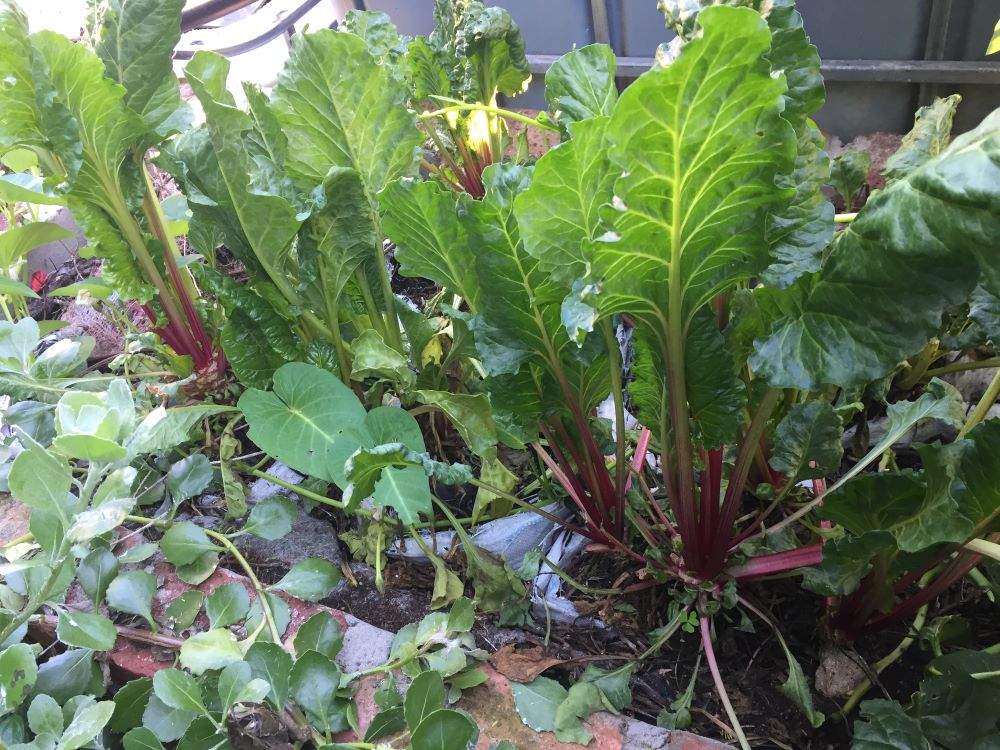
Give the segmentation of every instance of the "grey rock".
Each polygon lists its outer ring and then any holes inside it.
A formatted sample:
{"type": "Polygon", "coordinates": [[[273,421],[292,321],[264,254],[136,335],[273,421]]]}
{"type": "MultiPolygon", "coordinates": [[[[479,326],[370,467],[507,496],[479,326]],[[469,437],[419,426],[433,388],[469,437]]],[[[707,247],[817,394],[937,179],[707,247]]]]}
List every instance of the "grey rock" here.
{"type": "Polygon", "coordinates": [[[254,560],[265,563],[279,563],[284,567],[289,568],[295,564],[309,558],[317,558],[325,560],[336,566],[340,565],[341,557],[336,528],[331,522],[311,516],[300,507],[291,531],[285,536],[276,540],[264,540],[249,534],[239,537],[235,540],[238,548],[254,560]]]}
{"type": "Polygon", "coordinates": [[[28,254],[27,263],[29,275],[36,271],[41,270],[48,274],[53,272],[69,260],[78,255],[79,249],[87,244],[82,231],[66,208],[58,208],[49,216],[43,215],[39,217],[75,233],[75,237],[45,244],[34,249],[28,254]]]}
{"type": "MultiPolygon", "coordinates": [[[[250,504],[254,504],[268,497],[276,495],[291,496],[293,491],[262,478],[251,483],[248,489],[247,499],[250,504]]],[[[275,462],[267,469],[267,473],[291,484],[298,484],[302,482],[304,477],[283,464],[279,462],[275,462]]]]}

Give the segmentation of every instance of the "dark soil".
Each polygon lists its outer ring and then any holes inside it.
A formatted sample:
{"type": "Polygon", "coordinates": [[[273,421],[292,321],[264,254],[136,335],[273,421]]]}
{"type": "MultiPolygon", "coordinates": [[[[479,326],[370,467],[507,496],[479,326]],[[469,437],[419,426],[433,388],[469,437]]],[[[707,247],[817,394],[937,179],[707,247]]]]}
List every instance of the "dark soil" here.
{"type": "MultiPolygon", "coordinates": [[[[842,703],[813,692],[814,707],[829,718],[816,730],[778,687],[788,678],[788,663],[772,628],[754,617],[754,632],[742,631],[739,615],[715,617],[717,659],[733,706],[753,747],[763,749],[832,750],[850,747],[852,716],[849,723],[835,717],[842,703]]],[[[609,599],[584,598],[577,601],[578,609],[598,613],[609,627],[604,632],[590,629],[554,633],[555,655],[567,658],[603,654],[618,658],[599,665],[609,669],[642,652],[648,645],[647,632],[664,624],[668,594],[661,586],[619,599],[636,610],[624,613],[609,599]]],[[[825,645],[823,601],[800,587],[796,578],[741,586],[741,593],[778,623],[782,633],[811,686],[825,645]]],[[[680,633],[657,656],[644,660],[632,680],[633,705],[626,713],[655,724],[658,713],[687,688],[701,649],[699,635],[680,633]]],[[[972,639],[962,646],[983,648],[1000,640],[1000,626],[994,607],[978,589],[958,587],[933,603],[926,621],[943,614],[961,614],[971,627],[972,639]]],[[[915,643],[896,664],[884,671],[866,698],[890,698],[907,705],[933,655],[915,643]]],[[[734,739],[724,727],[729,723],[703,659],[692,705],[693,722],[688,730],[729,743],[734,739]]],[[[858,642],[845,656],[863,668],[887,655],[907,634],[908,622],[858,642]]],[[[622,568],[608,559],[590,557],[573,574],[592,587],[609,587],[622,568]]],[[[570,679],[586,665],[581,663],[563,675],[570,679]]],[[[558,668],[545,673],[555,678],[558,668]]]]}

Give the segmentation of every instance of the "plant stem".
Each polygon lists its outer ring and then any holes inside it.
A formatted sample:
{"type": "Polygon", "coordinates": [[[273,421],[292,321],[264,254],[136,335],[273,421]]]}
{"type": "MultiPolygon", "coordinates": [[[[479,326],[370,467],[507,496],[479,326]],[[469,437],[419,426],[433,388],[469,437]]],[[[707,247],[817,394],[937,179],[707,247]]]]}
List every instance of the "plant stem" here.
{"type": "Polygon", "coordinates": [[[898,382],[898,387],[903,390],[908,391],[917,385],[926,375],[929,367],[939,355],[939,340],[934,337],[924,348],[908,365],[908,368],[898,382]]]}
{"type": "Polygon", "coordinates": [[[1000,562],[1000,544],[977,538],[967,542],[964,546],[967,550],[990,558],[996,561],[1000,562]]]}
{"type": "Polygon", "coordinates": [[[622,364],[621,351],[610,320],[606,318],[601,321],[601,328],[608,351],[612,398],[614,403],[615,417],[616,458],[615,467],[615,491],[616,511],[614,521],[616,537],[622,538],[624,534],[625,485],[628,472],[626,461],[624,402],[622,387],[622,364]]]}
{"type": "MultiPolygon", "coordinates": [[[[495,114],[546,130],[559,133],[558,127],[506,109],[475,103],[457,103],[440,109],[420,114],[421,119],[427,119],[445,114],[449,112],[481,111],[491,114],[495,114]]],[[[455,102],[456,100],[445,97],[431,97],[437,100],[448,102],[455,102]]]]}
{"type": "Polygon", "coordinates": [[[1000,367],[1000,357],[993,357],[988,359],[960,362],[955,362],[935,368],[927,369],[924,375],[928,378],[975,369],[983,369],[1000,367]]]}
{"type": "Polygon", "coordinates": [[[834,218],[835,223],[843,223],[841,224],[851,223],[854,221],[858,214],[857,212],[852,212],[850,213],[846,213],[836,214],[834,218]]]}
{"type": "MultiPolygon", "coordinates": [[[[907,635],[900,642],[893,651],[874,665],[872,669],[876,675],[880,674],[899,659],[917,639],[912,635],[907,635]]],[[[866,677],[862,682],[852,693],[840,710],[840,715],[844,717],[848,716],[870,689],[873,683],[866,677]]],[[[919,608],[909,632],[918,635],[925,622],[929,604],[925,603],[919,608]]],[[[927,581],[931,574],[927,575],[923,581],[927,581]]]]}
{"type": "MultiPolygon", "coordinates": [[[[149,644],[175,650],[179,650],[184,643],[186,639],[153,633],[151,631],[119,625],[114,625],[118,636],[130,640],[149,644]]],[[[58,625],[59,617],[50,615],[35,615],[29,619],[54,628],[58,625]]]]}
{"type": "Polygon", "coordinates": [[[1000,394],[1000,370],[998,370],[983,396],[980,400],[972,413],[968,418],[958,434],[958,438],[962,438],[981,422],[985,419],[1000,394]]]}
{"type": "MultiPolygon", "coordinates": [[[[224,548],[237,562],[244,571],[254,588],[260,604],[264,619],[267,623],[274,642],[280,646],[283,644],[264,588],[246,559],[234,544],[223,534],[207,529],[202,529],[206,535],[222,544],[224,548]]],[[[173,521],[145,517],[133,515],[127,515],[125,520],[130,522],[153,526],[163,529],[168,529],[173,526],[173,521]]]]}
{"type": "Polygon", "coordinates": [[[721,676],[711,640],[711,618],[700,616],[700,625],[702,645],[713,681],[730,721],[735,735],[739,742],[742,750],[751,750],[750,746],[730,700],[721,676]]]}

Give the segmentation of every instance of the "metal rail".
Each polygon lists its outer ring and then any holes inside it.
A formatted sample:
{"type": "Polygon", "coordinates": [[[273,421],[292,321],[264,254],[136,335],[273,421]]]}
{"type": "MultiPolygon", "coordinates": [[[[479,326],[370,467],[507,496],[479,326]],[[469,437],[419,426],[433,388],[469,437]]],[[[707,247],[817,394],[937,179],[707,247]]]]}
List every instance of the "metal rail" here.
{"type": "MultiPolygon", "coordinates": [[[[826,80],[846,82],[886,82],[922,84],[925,99],[934,88],[934,84],[1000,84],[1000,62],[943,60],[947,31],[947,18],[951,12],[952,0],[934,0],[925,51],[926,60],[901,60],[831,59],[823,61],[821,70],[826,80]]],[[[250,51],[294,30],[294,24],[322,0],[304,0],[275,25],[240,43],[214,50],[224,55],[237,55],[250,51]]],[[[183,14],[182,27],[188,30],[250,5],[258,0],[206,0],[183,14]]],[[[589,0],[594,41],[610,42],[608,10],[604,0],[589,0]]],[[[625,79],[634,78],[651,68],[653,57],[618,57],[618,77],[625,79]]],[[[533,73],[544,74],[556,59],[557,55],[528,54],[528,59],[533,73]]],[[[189,59],[197,49],[180,48],[175,55],[177,59],[189,59]]],[[[353,0],[354,7],[365,9],[364,0],[353,0]]]]}
{"type": "Polygon", "coordinates": [[[206,0],[182,11],[181,29],[183,33],[202,27],[211,22],[250,5],[258,0],[206,0]]]}
{"type": "MultiPolygon", "coordinates": [[[[826,60],[822,62],[821,70],[825,79],[832,81],[875,81],[917,83],[963,83],[1000,84],[1000,63],[976,61],[904,60],[852,60],[826,60]]],[[[618,76],[625,78],[635,78],[650,68],[655,60],[651,57],[618,57],[618,76]]],[[[531,54],[528,58],[532,72],[543,75],[559,56],[531,54]]]]}

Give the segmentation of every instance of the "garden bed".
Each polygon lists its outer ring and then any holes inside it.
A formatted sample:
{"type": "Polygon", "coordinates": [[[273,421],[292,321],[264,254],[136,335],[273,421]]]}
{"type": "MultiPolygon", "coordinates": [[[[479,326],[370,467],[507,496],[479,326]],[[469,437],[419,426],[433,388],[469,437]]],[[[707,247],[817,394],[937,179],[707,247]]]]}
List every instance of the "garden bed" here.
{"type": "Polygon", "coordinates": [[[0,90],[0,248],[9,265],[0,293],[0,389],[3,405],[0,601],[0,743],[21,750],[56,747],[497,750],[530,747],[760,748],[988,748],[1000,737],[999,629],[995,615],[1000,550],[999,291],[994,253],[1000,239],[1000,119],[952,140],[957,95],[921,109],[907,137],[873,134],[845,146],[825,139],[810,118],[825,101],[819,60],[791,3],[660,3],[676,40],[646,75],[619,93],[614,53],[599,44],[569,51],[546,74],[547,111],[502,109],[495,102],[523,91],[531,75],[518,28],[504,10],[458,0],[440,0],[434,35],[403,39],[384,14],[351,12],[342,27],[299,34],[273,91],[247,86],[235,98],[225,57],[199,51],[186,68],[186,99],[170,66],[183,1],[140,0],[111,6],[81,41],[29,30],[15,4],[0,0],[0,62],[11,71],[0,90]],[[80,256],[36,270],[31,259],[74,234],[43,217],[38,205],[64,206],[88,241],[80,256]]]}

